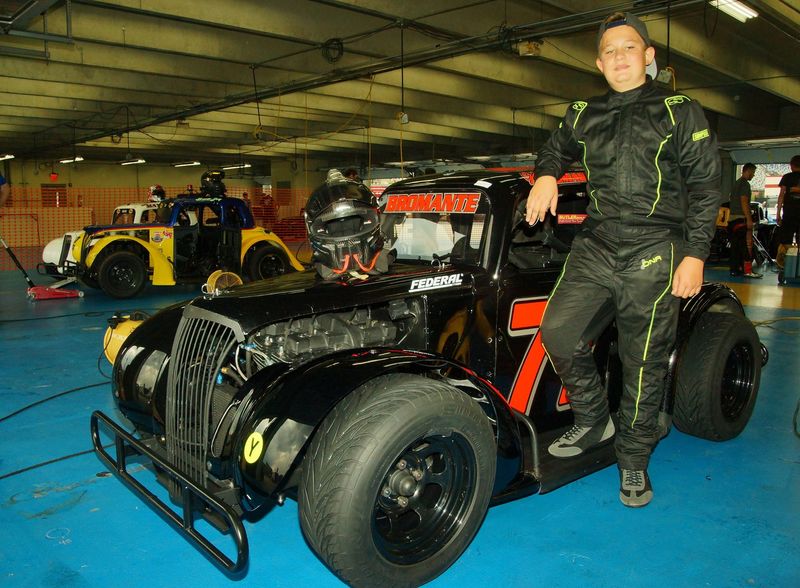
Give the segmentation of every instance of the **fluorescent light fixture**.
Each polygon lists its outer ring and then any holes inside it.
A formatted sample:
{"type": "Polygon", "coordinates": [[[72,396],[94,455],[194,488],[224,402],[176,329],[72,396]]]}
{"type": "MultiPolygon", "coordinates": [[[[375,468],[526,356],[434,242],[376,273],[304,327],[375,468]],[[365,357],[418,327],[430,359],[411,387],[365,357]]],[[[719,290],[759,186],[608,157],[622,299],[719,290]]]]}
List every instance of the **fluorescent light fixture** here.
{"type": "Polygon", "coordinates": [[[80,162],[85,160],[82,156],[76,156],[72,158],[67,158],[59,160],[59,163],[64,164],[75,163],[80,162]]]}
{"type": "Polygon", "coordinates": [[[128,159],[124,161],[120,162],[120,165],[135,165],[142,164],[146,163],[146,160],[142,158],[131,158],[133,159],[128,159]]]}
{"type": "Polygon", "coordinates": [[[15,157],[13,154],[2,154],[4,155],[0,155],[0,161],[12,159],[15,157]]]}
{"type": "Polygon", "coordinates": [[[198,161],[190,161],[188,162],[176,163],[172,166],[176,168],[185,167],[198,166],[202,163],[198,161]]]}
{"type": "Polygon", "coordinates": [[[711,5],[743,23],[747,21],[748,19],[757,17],[759,13],[737,0],[709,0],[711,5]]]}
{"type": "Polygon", "coordinates": [[[250,168],[252,167],[252,165],[248,163],[244,163],[242,164],[234,165],[230,166],[226,166],[222,167],[222,170],[234,170],[250,168]]]}
{"type": "Polygon", "coordinates": [[[389,166],[398,167],[413,166],[424,162],[413,160],[408,161],[399,162],[401,161],[385,162],[384,165],[389,166]]]}

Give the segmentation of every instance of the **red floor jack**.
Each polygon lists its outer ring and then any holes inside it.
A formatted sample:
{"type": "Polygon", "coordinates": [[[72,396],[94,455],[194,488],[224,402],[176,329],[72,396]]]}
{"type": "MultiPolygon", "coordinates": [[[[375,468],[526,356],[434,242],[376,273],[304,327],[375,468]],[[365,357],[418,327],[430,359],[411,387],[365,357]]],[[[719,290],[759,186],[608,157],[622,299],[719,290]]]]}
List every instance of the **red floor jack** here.
{"type": "Polygon", "coordinates": [[[7,252],[23,275],[29,286],[27,292],[27,296],[33,300],[44,300],[83,297],[84,293],[79,290],[61,290],[54,287],[36,286],[22,266],[18,259],[2,237],[0,235],[0,241],[7,252]]]}

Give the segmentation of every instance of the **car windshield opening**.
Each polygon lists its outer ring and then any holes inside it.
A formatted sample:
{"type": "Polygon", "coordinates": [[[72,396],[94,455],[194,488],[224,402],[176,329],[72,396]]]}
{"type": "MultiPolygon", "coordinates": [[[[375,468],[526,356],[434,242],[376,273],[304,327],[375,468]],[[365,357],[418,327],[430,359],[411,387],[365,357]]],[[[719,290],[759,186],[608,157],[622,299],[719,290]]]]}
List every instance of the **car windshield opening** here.
{"type": "Polygon", "coordinates": [[[387,241],[386,248],[395,250],[397,261],[419,261],[428,262],[440,260],[456,263],[478,264],[487,225],[489,205],[484,196],[476,193],[473,206],[451,206],[449,210],[435,211],[431,205],[410,205],[400,210],[385,198],[382,202],[381,226],[387,241]],[[415,210],[415,208],[427,208],[427,210],[415,210]]]}

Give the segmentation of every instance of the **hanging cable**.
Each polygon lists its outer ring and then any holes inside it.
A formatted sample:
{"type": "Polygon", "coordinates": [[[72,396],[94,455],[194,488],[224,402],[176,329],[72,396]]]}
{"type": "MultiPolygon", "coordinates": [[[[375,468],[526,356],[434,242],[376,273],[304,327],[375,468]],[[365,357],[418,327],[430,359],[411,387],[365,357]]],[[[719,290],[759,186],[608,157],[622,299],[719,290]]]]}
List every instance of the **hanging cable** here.
{"type": "Polygon", "coordinates": [[[126,107],[126,125],[127,147],[127,157],[129,158],[131,157],[130,138],[130,125],[129,118],[130,110],[126,107]]]}
{"type": "Polygon", "coordinates": [[[671,45],[670,41],[671,27],[671,2],[667,2],[667,43],[666,62],[667,69],[671,64],[671,45]]]}
{"type": "Polygon", "coordinates": [[[308,195],[309,191],[308,182],[308,121],[308,94],[304,92],[305,106],[304,135],[304,185],[305,195],[308,195]]]}
{"type": "Polygon", "coordinates": [[[401,21],[400,31],[401,35],[400,36],[401,62],[401,69],[400,67],[401,75],[401,115],[405,114],[404,101],[404,27],[401,21]]]}
{"type": "Polygon", "coordinates": [[[255,101],[257,109],[257,114],[258,126],[260,129],[261,125],[260,102],[258,96],[257,83],[256,78],[255,65],[251,65],[255,101]]]}
{"type": "MultiPolygon", "coordinates": [[[[368,148],[368,179],[371,183],[372,156],[371,131],[371,107],[368,112],[367,136],[368,148]]],[[[374,74],[371,77],[371,84],[374,80],[374,74]]]]}
{"type": "Polygon", "coordinates": [[[406,115],[404,105],[404,24],[401,20],[400,27],[400,33],[401,65],[400,69],[401,75],[401,108],[400,115],[398,118],[400,125],[400,140],[399,144],[400,150],[400,165],[401,175],[404,174],[403,138],[403,119],[406,115]]]}

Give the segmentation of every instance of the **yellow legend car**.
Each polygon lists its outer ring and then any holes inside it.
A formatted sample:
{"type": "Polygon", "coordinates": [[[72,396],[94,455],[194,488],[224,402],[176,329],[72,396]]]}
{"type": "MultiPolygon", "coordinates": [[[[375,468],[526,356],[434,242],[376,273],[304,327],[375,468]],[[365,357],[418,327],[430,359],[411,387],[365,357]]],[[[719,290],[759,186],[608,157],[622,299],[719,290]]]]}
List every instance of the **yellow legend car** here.
{"type": "Polygon", "coordinates": [[[70,248],[76,263],[69,265],[68,272],[73,273],[87,286],[100,289],[116,298],[128,298],[138,295],[149,281],[154,285],[168,286],[180,283],[201,282],[217,269],[234,272],[252,281],[285,273],[305,269],[277,235],[255,225],[253,217],[245,202],[237,198],[190,196],[166,200],[158,206],[155,223],[87,227],[75,239],[70,248]]]}

